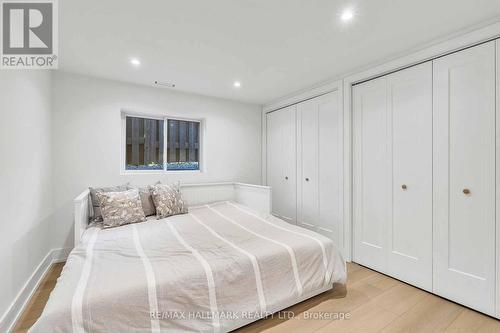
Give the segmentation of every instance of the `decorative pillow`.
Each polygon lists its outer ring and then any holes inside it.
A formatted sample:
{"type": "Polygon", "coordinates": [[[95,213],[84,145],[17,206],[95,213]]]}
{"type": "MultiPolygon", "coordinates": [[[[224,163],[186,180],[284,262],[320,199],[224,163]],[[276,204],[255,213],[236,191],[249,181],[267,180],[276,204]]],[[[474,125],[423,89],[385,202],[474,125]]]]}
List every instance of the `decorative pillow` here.
{"type": "Polygon", "coordinates": [[[187,208],[182,198],[179,184],[167,185],[157,184],[150,187],[150,191],[156,208],[156,213],[157,219],[159,219],[174,215],[180,214],[184,214],[188,212],[187,208]]]}
{"type": "Polygon", "coordinates": [[[97,196],[101,209],[103,220],[103,228],[107,228],[119,226],[127,224],[142,222],[146,220],[146,219],[141,202],[138,189],[130,189],[130,190],[119,192],[97,192],[97,196]]]}
{"type": "Polygon", "coordinates": [[[152,197],[150,191],[150,187],[148,186],[146,187],[142,187],[138,188],[139,192],[140,198],[145,215],[148,216],[155,215],[156,213],[155,205],[152,197]]]}
{"type": "Polygon", "coordinates": [[[99,202],[97,196],[97,192],[121,192],[129,190],[130,188],[127,183],[126,185],[115,186],[111,187],[89,188],[91,197],[92,207],[90,219],[93,222],[102,222],[102,216],[99,202]]]}

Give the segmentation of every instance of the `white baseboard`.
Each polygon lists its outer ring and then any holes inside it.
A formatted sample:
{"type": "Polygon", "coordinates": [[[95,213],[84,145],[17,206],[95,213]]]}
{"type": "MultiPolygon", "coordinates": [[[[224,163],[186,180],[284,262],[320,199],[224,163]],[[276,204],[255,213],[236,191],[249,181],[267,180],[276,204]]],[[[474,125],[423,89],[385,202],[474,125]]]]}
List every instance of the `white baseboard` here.
{"type": "Polygon", "coordinates": [[[7,310],[0,319],[0,332],[11,332],[15,324],[24,310],[31,298],[48,271],[52,264],[65,261],[71,250],[67,248],[61,248],[59,249],[52,249],[45,257],[38,266],[20,291],[7,310]]]}
{"type": "Polygon", "coordinates": [[[57,263],[64,262],[66,261],[68,257],[70,252],[71,252],[72,248],[61,248],[57,249],[54,249],[51,251],[52,255],[52,263],[57,263]]]}

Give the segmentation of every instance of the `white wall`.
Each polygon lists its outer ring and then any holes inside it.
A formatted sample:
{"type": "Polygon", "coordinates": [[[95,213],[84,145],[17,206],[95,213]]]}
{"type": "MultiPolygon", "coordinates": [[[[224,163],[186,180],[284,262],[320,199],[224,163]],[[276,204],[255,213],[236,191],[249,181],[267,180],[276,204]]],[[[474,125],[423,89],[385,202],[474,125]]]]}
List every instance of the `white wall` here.
{"type": "Polygon", "coordinates": [[[0,71],[0,249],[0,316],[7,310],[24,285],[50,249],[49,238],[52,209],[51,120],[51,74],[47,71],[0,71]]]}
{"type": "Polygon", "coordinates": [[[56,72],[53,78],[53,144],[55,223],[52,232],[52,248],[72,247],[72,199],[88,186],[112,185],[129,182],[133,184],[148,184],[160,180],[166,182],[180,180],[186,183],[225,181],[237,181],[260,184],[261,180],[261,107],[257,105],[244,104],[226,100],[179,92],[161,88],[142,86],[60,72],[56,72]],[[166,115],[193,118],[203,118],[205,122],[204,150],[205,164],[203,173],[192,173],[120,175],[121,123],[121,113],[122,109],[154,115],[166,115]]]}

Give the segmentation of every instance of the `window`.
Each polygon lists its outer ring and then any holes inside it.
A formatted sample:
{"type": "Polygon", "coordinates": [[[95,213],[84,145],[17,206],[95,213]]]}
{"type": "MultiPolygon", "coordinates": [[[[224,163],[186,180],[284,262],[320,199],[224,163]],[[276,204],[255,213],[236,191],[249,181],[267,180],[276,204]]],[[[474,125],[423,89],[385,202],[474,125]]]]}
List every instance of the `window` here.
{"type": "Polygon", "coordinates": [[[177,171],[200,170],[200,121],[166,118],[146,118],[131,116],[125,116],[125,139],[126,143],[125,156],[125,170],[156,170],[177,171]]]}
{"type": "Polygon", "coordinates": [[[199,170],[199,122],[168,119],[167,162],[167,170],[199,170]]]}

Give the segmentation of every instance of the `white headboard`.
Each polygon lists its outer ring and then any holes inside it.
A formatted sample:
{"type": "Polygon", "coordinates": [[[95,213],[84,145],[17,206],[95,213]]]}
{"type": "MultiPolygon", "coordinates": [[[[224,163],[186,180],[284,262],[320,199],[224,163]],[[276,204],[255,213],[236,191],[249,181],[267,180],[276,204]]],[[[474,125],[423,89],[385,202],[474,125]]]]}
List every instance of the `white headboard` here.
{"type": "MultiPolygon", "coordinates": [[[[271,187],[233,182],[226,183],[188,184],[181,184],[181,191],[184,199],[189,206],[196,206],[221,201],[234,201],[251,208],[261,213],[267,214],[271,214],[271,187]]],[[[87,227],[89,220],[89,209],[91,205],[89,190],[87,189],[74,199],[74,242],[76,246],[79,243],[82,235],[87,227]]]]}

